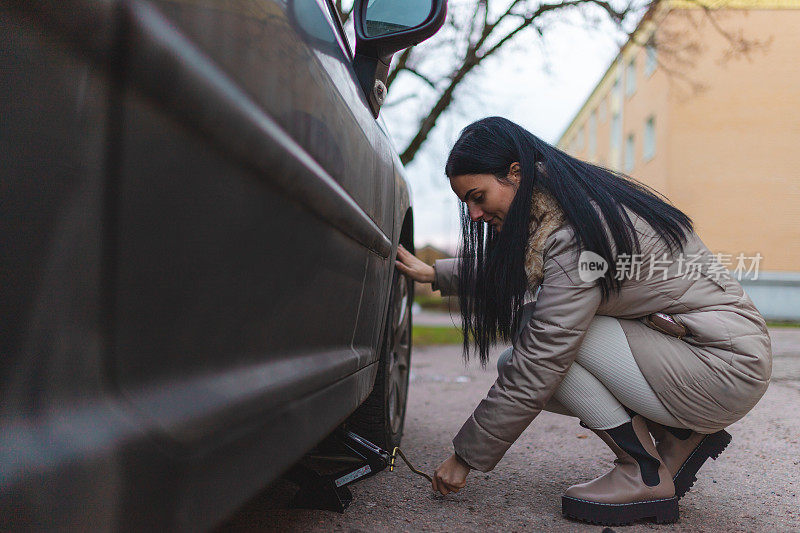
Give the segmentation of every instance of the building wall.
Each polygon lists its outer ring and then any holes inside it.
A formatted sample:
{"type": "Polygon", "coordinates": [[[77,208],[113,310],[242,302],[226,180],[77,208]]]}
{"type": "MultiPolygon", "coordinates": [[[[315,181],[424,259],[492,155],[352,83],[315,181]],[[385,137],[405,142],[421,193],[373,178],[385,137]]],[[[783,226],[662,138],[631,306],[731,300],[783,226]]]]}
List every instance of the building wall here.
{"type": "Polygon", "coordinates": [[[749,58],[739,54],[727,61],[723,59],[730,45],[699,10],[684,10],[668,15],[665,26],[686,23],[686,16],[698,25],[696,31],[703,36],[701,53],[697,54],[695,65],[684,69],[687,76],[704,80],[706,89],[690,96],[677,87],[671,87],[669,99],[670,128],[668,134],[668,195],[695,220],[699,235],[712,251],[760,253],[764,256],[759,268],[768,271],[800,271],[800,101],[800,76],[797,53],[800,48],[800,10],[728,10],[720,14],[719,21],[726,28],[744,28],[744,36],[769,42],[764,48],[755,50],[749,58]]]}
{"type": "Polygon", "coordinates": [[[623,118],[621,162],[616,168],[647,184],[674,201],[669,177],[670,145],[667,141],[670,131],[669,86],[669,75],[662,69],[656,68],[651,73],[646,73],[647,52],[644,47],[632,46],[624,57],[622,68],[624,80],[628,81],[628,71],[630,67],[630,60],[634,61],[636,88],[635,92],[629,96],[623,90],[623,118]],[[651,117],[655,120],[655,151],[652,157],[646,158],[643,152],[646,120],[651,117]],[[626,139],[632,135],[634,139],[633,168],[629,170],[624,167],[626,139]]]}
{"type": "MultiPolygon", "coordinates": [[[[711,16],[723,30],[765,44],[746,53],[726,54],[732,45],[699,9],[662,9],[639,26],[637,42],[646,42],[653,34],[664,51],[657,54],[660,64],[649,76],[645,72],[647,50],[633,42],[624,47],[558,143],[575,156],[627,173],[660,191],[694,219],[699,235],[712,251],[731,254],[762,255],[759,271],[800,272],[800,148],[800,78],[795,51],[800,50],[800,9],[729,9],[713,11],[711,16]],[[612,150],[609,142],[615,105],[613,82],[620,77],[622,130],[619,152],[612,150]],[[645,120],[655,116],[655,155],[650,159],[643,158],[645,120]],[[590,154],[589,124],[592,113],[598,113],[596,154],[590,154]],[[625,170],[625,142],[631,133],[634,137],[634,165],[630,171],[625,170]],[[635,68],[636,90],[631,96],[625,93],[626,72],[633,57],[635,68]],[[599,120],[604,100],[607,104],[606,121],[599,120]]],[[[800,7],[800,2],[782,2],[788,4],[800,7]]]]}

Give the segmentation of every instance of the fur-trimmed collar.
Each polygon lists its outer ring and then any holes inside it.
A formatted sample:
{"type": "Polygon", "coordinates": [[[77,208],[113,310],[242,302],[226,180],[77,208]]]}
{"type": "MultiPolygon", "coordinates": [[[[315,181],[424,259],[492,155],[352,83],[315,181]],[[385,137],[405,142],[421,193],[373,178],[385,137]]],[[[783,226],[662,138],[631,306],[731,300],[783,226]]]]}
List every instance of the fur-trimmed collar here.
{"type": "Polygon", "coordinates": [[[531,205],[531,213],[529,225],[529,236],[525,256],[525,269],[528,282],[528,288],[531,294],[535,294],[543,279],[543,252],[545,242],[552,232],[563,224],[565,220],[563,212],[555,199],[546,191],[539,189],[534,189],[531,205]]]}

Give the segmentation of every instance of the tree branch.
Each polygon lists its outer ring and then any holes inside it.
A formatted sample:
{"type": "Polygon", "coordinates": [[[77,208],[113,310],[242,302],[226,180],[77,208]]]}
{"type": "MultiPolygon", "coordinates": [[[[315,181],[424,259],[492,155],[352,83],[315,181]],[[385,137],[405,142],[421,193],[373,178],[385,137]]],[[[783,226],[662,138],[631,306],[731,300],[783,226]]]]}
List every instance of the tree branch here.
{"type": "Polygon", "coordinates": [[[464,78],[479,62],[473,50],[461,67],[457,69],[451,77],[450,82],[434,105],[429,114],[421,120],[419,129],[417,133],[399,157],[404,164],[409,163],[414,157],[427,138],[441,114],[445,111],[452,101],[455,90],[464,78]]]}
{"type": "Polygon", "coordinates": [[[398,58],[392,71],[388,75],[386,83],[387,90],[392,84],[397,77],[400,72],[406,69],[406,66],[412,53],[413,47],[405,49],[398,58]]]}
{"type": "Polygon", "coordinates": [[[381,108],[386,108],[395,106],[414,98],[418,96],[417,94],[408,94],[396,100],[391,101],[384,104],[381,108]]]}
{"type": "Polygon", "coordinates": [[[405,71],[410,73],[416,76],[432,88],[436,89],[435,83],[427,77],[419,72],[413,68],[409,67],[405,67],[405,71]]]}
{"type": "Polygon", "coordinates": [[[409,163],[414,158],[431,131],[435,126],[437,120],[452,102],[456,88],[473,69],[483,60],[492,55],[511,39],[521,31],[530,26],[538,17],[548,12],[591,3],[600,7],[613,16],[614,20],[621,21],[627,16],[630,5],[621,12],[616,12],[608,2],[601,0],[571,0],[554,4],[542,4],[535,11],[524,17],[523,21],[487,50],[479,53],[480,48],[486,43],[489,37],[500,22],[513,13],[513,9],[520,4],[522,0],[515,0],[500,17],[493,22],[485,24],[477,41],[468,45],[464,60],[460,66],[453,71],[449,77],[450,81],[428,114],[420,120],[418,132],[411,140],[400,156],[401,161],[405,164],[409,163]]]}

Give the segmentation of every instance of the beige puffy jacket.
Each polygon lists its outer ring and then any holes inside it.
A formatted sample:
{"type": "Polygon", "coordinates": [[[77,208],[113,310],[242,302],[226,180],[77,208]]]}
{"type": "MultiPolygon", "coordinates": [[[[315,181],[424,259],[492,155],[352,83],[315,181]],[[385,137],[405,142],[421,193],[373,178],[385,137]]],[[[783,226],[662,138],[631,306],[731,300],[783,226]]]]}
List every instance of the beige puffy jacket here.
{"type": "MultiPolygon", "coordinates": [[[[526,315],[531,317],[515,335],[513,354],[487,394],[453,440],[456,453],[475,469],[489,472],[547,403],[573,361],[592,317],[599,315],[618,317],[637,363],[666,409],[687,427],[708,434],[730,425],[746,414],[765,393],[771,373],[771,344],[765,321],[739,283],[714,261],[712,254],[694,232],[684,246],[683,258],[692,265],[691,271],[677,254],[673,255],[647,222],[627,209],[639,237],[642,252],[641,273],[623,281],[621,292],[602,303],[597,281],[583,282],[579,275],[579,260],[573,229],[565,223],[547,237],[544,248],[544,277],[537,295],[526,315]],[[669,313],[691,333],[679,340],[645,326],[639,318],[658,311],[669,313]]],[[[436,261],[433,288],[447,295],[458,293],[457,258],[436,261]]]]}

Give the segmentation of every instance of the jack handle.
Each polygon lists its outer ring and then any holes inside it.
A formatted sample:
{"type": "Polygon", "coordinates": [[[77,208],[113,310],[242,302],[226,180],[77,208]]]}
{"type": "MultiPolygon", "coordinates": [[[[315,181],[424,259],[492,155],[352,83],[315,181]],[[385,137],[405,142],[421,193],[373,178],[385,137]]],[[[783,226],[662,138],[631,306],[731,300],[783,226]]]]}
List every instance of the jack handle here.
{"type": "Polygon", "coordinates": [[[425,478],[432,483],[432,478],[427,474],[415,468],[409,461],[400,449],[399,447],[395,447],[392,452],[391,457],[390,467],[390,471],[393,471],[395,463],[395,458],[398,453],[400,456],[410,469],[413,472],[425,478]]]}

